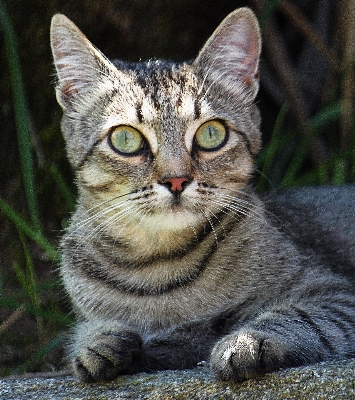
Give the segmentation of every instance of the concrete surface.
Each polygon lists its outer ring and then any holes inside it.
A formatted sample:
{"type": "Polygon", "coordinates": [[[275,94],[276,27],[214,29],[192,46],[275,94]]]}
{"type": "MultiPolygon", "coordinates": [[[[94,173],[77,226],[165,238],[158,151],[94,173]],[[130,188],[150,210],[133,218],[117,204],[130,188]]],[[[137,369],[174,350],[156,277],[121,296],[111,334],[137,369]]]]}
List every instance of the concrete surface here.
{"type": "Polygon", "coordinates": [[[140,374],[129,376],[123,376],[112,382],[101,384],[81,384],[70,375],[56,376],[47,376],[34,375],[30,377],[13,377],[0,380],[0,399],[13,400],[29,400],[39,399],[43,400],[64,399],[72,400],[83,399],[89,400],[120,399],[178,400],[183,399],[193,400],[216,399],[258,400],[299,399],[322,399],[326,400],[335,399],[355,399],[355,360],[322,363],[311,366],[281,371],[277,373],[267,375],[259,380],[240,383],[222,382],[217,382],[206,367],[199,367],[193,370],[177,371],[165,371],[154,374],[140,374]]]}

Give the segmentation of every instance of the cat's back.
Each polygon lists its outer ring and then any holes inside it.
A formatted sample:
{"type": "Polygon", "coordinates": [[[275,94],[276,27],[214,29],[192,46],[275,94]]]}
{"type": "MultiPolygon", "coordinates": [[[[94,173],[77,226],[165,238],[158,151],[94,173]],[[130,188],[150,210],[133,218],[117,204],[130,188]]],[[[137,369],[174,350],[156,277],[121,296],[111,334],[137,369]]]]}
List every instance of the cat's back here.
{"type": "Polygon", "coordinates": [[[301,249],[312,252],[323,259],[324,263],[330,265],[333,269],[341,272],[355,279],[355,185],[343,185],[339,186],[330,186],[310,187],[272,192],[264,196],[266,207],[272,219],[282,231],[291,236],[301,249]]]}

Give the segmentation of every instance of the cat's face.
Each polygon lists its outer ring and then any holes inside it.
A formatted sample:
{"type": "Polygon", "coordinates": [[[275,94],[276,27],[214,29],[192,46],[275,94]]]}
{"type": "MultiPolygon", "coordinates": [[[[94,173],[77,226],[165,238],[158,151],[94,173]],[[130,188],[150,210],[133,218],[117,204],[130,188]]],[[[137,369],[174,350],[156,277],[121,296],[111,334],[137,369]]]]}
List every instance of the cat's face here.
{"type": "Polygon", "coordinates": [[[253,170],[253,160],[260,146],[259,119],[253,102],[257,89],[257,67],[260,48],[260,40],[255,18],[250,11],[243,9],[232,14],[223,22],[192,64],[176,64],[159,61],[152,61],[132,66],[119,62],[111,63],[96,50],[72,23],[63,16],[55,17],[52,27],[52,44],[59,80],[57,97],[64,110],[63,129],[70,161],[75,169],[80,196],[79,204],[86,213],[85,219],[114,235],[125,229],[133,230],[132,226],[160,234],[189,232],[195,236],[207,225],[212,228],[221,213],[243,214],[247,207],[240,194],[247,183],[253,170]]]}

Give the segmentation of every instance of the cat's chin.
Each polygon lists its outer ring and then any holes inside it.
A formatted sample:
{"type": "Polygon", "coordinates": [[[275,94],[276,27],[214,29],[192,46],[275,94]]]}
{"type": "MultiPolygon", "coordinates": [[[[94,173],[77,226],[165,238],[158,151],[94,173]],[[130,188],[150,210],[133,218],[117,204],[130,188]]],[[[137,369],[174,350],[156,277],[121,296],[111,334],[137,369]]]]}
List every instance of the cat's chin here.
{"type": "Polygon", "coordinates": [[[179,232],[188,230],[189,231],[194,231],[204,223],[200,215],[177,205],[173,205],[169,210],[157,212],[146,216],[141,220],[140,225],[147,228],[151,231],[162,232],[179,232]]]}
{"type": "MultiPolygon", "coordinates": [[[[181,252],[192,244],[198,242],[199,235],[204,228],[206,222],[196,213],[180,209],[182,208],[163,212],[157,212],[146,215],[138,221],[133,221],[121,228],[119,236],[124,238],[126,242],[134,249],[136,258],[142,257],[143,260],[158,254],[163,255],[171,255],[177,252],[181,252]]],[[[111,231],[111,237],[117,237],[117,231],[111,231]]]]}

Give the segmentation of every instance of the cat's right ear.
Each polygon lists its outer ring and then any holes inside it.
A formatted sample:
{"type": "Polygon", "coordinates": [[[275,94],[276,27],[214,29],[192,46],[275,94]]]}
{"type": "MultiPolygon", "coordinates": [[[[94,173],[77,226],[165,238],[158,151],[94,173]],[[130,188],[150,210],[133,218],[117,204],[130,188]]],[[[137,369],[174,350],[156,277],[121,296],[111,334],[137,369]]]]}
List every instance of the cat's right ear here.
{"type": "Polygon", "coordinates": [[[238,96],[240,100],[246,99],[248,101],[253,100],[257,93],[259,85],[258,78],[258,66],[261,48],[261,37],[257,19],[254,13],[248,8],[239,8],[228,15],[217,28],[201,50],[193,64],[200,73],[204,83],[202,89],[206,91],[214,84],[222,86],[225,90],[238,96]]]}
{"type": "Polygon", "coordinates": [[[64,110],[72,104],[77,102],[90,94],[97,86],[109,69],[115,69],[112,65],[99,50],[98,51],[70,19],[61,14],[57,14],[53,16],[51,26],[51,45],[53,56],[58,78],[57,91],[57,100],[64,110]]]}

